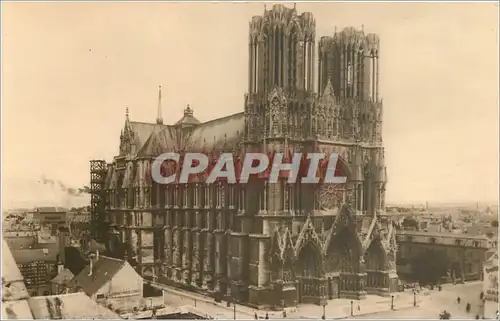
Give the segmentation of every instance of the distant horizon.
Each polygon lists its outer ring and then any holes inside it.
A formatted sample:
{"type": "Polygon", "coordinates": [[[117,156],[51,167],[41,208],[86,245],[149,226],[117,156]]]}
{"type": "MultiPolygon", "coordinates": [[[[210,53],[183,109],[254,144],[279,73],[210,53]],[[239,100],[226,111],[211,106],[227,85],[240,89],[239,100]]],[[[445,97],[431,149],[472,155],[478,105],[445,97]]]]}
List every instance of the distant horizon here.
{"type": "MultiPolygon", "coordinates": [[[[58,202],[46,200],[35,204],[29,201],[18,201],[19,206],[2,207],[2,211],[16,210],[21,209],[33,209],[37,207],[61,207],[71,209],[69,208],[75,207],[90,206],[90,198],[88,202],[82,201],[85,197],[84,195],[77,200],[79,201],[69,204],[63,205],[63,202],[58,202]]],[[[499,203],[498,199],[493,201],[475,201],[477,202],[459,201],[428,202],[428,207],[475,207],[477,203],[481,207],[493,207],[491,206],[498,207],[499,203]]],[[[399,202],[392,202],[386,202],[386,207],[405,206],[425,206],[427,201],[399,202]]]]}

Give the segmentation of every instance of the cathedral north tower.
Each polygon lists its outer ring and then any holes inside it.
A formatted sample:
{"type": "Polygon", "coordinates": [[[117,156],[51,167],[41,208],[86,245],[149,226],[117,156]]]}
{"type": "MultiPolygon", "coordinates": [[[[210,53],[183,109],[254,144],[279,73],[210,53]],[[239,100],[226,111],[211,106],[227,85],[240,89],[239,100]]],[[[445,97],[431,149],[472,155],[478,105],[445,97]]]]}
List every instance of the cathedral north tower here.
{"type": "MultiPolygon", "coordinates": [[[[249,28],[249,80],[248,92],[245,98],[246,124],[246,132],[247,142],[253,145],[261,145],[265,140],[267,145],[280,142],[287,138],[298,140],[304,140],[310,138],[311,134],[310,112],[315,98],[314,87],[315,73],[314,69],[315,45],[315,29],[316,23],[312,14],[307,12],[299,14],[295,8],[289,8],[277,3],[269,10],[265,9],[263,15],[252,17],[249,28]]],[[[264,149],[281,149],[278,147],[264,146],[264,149]]]]}
{"type": "Polygon", "coordinates": [[[249,93],[263,93],[271,91],[275,87],[279,87],[287,91],[300,90],[313,91],[314,79],[315,35],[315,21],[311,13],[298,14],[295,8],[288,8],[281,4],[273,5],[272,10],[266,10],[262,16],[254,16],[250,22],[249,41],[249,93]]]}

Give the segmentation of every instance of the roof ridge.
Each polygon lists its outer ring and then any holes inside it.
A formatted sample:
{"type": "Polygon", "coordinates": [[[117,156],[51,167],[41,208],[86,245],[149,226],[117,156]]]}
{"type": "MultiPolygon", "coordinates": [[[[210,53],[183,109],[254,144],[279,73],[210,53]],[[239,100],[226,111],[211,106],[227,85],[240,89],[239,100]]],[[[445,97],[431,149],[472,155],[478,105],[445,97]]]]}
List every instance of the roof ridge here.
{"type": "Polygon", "coordinates": [[[225,116],[213,119],[203,122],[197,125],[200,126],[206,124],[210,124],[210,123],[222,120],[233,117],[237,115],[244,114],[244,112],[239,112],[225,116]]]}
{"type": "Polygon", "coordinates": [[[115,258],[108,256],[103,255],[99,255],[99,258],[104,258],[116,261],[121,261],[119,262],[125,263],[125,261],[121,259],[115,258]]]}

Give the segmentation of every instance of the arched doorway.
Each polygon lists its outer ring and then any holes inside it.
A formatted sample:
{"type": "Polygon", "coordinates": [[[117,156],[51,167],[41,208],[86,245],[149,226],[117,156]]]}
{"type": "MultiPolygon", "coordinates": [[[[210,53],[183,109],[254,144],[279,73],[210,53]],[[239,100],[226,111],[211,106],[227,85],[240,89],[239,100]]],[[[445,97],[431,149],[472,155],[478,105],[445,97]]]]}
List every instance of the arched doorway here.
{"type": "Polygon", "coordinates": [[[389,288],[388,280],[388,276],[385,272],[387,265],[387,258],[379,237],[372,241],[365,254],[365,260],[367,276],[367,288],[382,289],[389,288]]]}
{"type": "Polygon", "coordinates": [[[359,264],[361,252],[361,245],[355,231],[350,227],[346,226],[334,235],[327,249],[326,257],[325,270],[329,275],[337,275],[337,278],[333,277],[329,281],[329,288],[330,290],[329,297],[337,297],[342,295],[342,292],[355,292],[364,287],[360,284],[358,274],[360,271],[360,266],[359,264]]]}
{"type": "Polygon", "coordinates": [[[300,251],[298,255],[297,260],[295,263],[295,274],[299,281],[298,283],[299,289],[299,302],[310,303],[317,303],[325,291],[324,286],[322,262],[321,253],[319,248],[309,241],[300,251]]]}

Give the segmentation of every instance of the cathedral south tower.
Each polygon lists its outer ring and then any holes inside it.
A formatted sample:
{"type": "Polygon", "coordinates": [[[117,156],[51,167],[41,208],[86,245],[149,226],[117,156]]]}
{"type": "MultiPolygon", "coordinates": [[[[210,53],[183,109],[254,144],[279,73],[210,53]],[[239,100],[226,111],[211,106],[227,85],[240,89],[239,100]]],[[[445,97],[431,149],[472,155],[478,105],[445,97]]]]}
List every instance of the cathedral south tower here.
{"type": "Polygon", "coordinates": [[[365,34],[363,30],[358,30],[352,27],[348,27],[339,32],[336,31],[333,37],[326,36],[321,38],[319,46],[319,65],[318,89],[320,94],[323,92],[327,85],[328,81],[331,81],[332,87],[336,95],[340,97],[353,98],[360,100],[368,100],[377,101],[379,97],[379,37],[374,33],[365,34]]]}

